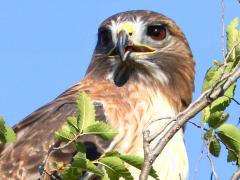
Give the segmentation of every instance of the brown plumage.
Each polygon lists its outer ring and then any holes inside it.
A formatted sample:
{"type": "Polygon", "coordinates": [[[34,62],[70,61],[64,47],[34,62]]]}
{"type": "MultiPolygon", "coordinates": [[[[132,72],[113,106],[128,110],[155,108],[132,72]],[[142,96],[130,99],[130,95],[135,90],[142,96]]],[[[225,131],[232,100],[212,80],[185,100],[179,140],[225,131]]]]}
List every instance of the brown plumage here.
{"type": "MultiPolygon", "coordinates": [[[[86,137],[80,141],[90,142],[88,156],[93,158],[110,146],[123,153],[143,155],[142,142],[142,132],[144,125],[148,122],[162,117],[173,116],[187,107],[191,101],[191,97],[194,86],[194,61],[189,47],[184,35],[176,24],[168,18],[160,14],[149,11],[130,11],[114,15],[106,20],[100,25],[98,41],[91,63],[84,79],[58,97],[53,101],[34,112],[13,128],[18,136],[14,143],[0,147],[0,179],[36,179],[40,176],[38,168],[45,159],[50,148],[60,144],[54,137],[54,132],[60,128],[66,121],[67,116],[75,114],[75,105],[76,97],[80,91],[84,91],[91,97],[97,110],[97,118],[102,119],[116,128],[120,132],[112,142],[104,142],[94,137],[86,137]],[[92,147],[93,142],[97,147],[92,147]]],[[[182,130],[180,130],[169,143],[155,163],[160,179],[187,179],[188,163],[183,140],[182,130]]],[[[55,153],[48,159],[46,166],[46,171],[51,175],[51,161],[56,160],[66,162],[70,162],[75,150],[70,148],[64,151],[55,153]]],[[[151,127],[151,132],[155,131],[165,124],[168,120],[162,120],[151,127]]],[[[50,178],[46,172],[42,177],[46,179],[50,178]]],[[[136,179],[139,174],[133,170],[136,179]]]]}

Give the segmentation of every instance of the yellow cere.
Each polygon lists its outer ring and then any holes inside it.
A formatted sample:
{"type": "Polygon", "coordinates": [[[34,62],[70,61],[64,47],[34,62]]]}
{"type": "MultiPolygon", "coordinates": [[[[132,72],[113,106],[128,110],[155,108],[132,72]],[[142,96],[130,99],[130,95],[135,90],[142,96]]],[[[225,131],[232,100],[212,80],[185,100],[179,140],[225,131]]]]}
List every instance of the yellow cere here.
{"type": "Polygon", "coordinates": [[[136,30],[135,31],[134,24],[130,22],[124,22],[126,23],[121,23],[118,28],[118,32],[121,32],[119,31],[123,30],[127,31],[128,34],[134,34],[136,30]]]}

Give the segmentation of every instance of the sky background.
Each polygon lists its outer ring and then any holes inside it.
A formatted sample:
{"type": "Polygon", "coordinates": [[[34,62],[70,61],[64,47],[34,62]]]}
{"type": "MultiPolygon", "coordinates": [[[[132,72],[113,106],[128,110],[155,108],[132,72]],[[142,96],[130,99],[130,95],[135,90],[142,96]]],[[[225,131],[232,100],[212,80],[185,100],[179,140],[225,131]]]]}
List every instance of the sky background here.
{"type": "MultiPolygon", "coordinates": [[[[52,100],[62,92],[83,78],[97,40],[97,27],[103,20],[112,15],[121,11],[143,9],[151,10],[162,13],[175,20],[187,37],[196,61],[196,71],[194,100],[200,95],[205,72],[212,64],[214,59],[220,60],[222,55],[221,50],[221,9],[220,0],[207,0],[197,1],[187,0],[183,1],[175,0],[170,1],[162,0],[123,0],[119,1],[109,0],[90,0],[84,1],[74,0],[70,1],[56,0],[38,0],[34,1],[28,0],[12,0],[6,1],[0,0],[0,115],[6,120],[7,124],[12,126],[36,109],[52,100]]],[[[192,125],[188,125],[186,131],[186,143],[190,164],[190,179],[193,179],[197,163],[201,153],[201,131],[192,125]]],[[[226,163],[226,155],[225,148],[222,147],[223,150],[219,159],[214,158],[217,173],[221,179],[229,179],[232,173],[236,169],[233,165],[226,163]]],[[[240,5],[237,0],[225,0],[225,25],[229,24],[232,19],[236,17],[240,17],[240,5]]],[[[210,179],[211,169],[205,152],[197,171],[196,179],[200,180],[205,179],[210,179]]],[[[231,112],[230,123],[236,123],[240,115],[239,106],[233,104],[228,111],[231,112]]],[[[239,91],[239,86],[236,91],[236,99],[240,100],[239,91]]],[[[193,119],[200,122],[199,115],[193,119]]]]}

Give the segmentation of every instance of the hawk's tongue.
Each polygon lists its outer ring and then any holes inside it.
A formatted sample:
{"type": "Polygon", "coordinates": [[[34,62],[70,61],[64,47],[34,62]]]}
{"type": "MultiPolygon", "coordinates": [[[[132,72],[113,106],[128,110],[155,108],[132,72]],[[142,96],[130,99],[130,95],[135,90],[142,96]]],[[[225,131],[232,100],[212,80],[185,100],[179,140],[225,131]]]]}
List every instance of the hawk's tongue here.
{"type": "Polygon", "coordinates": [[[134,50],[133,46],[126,46],[125,48],[125,52],[130,51],[130,52],[134,51],[134,50]]]}

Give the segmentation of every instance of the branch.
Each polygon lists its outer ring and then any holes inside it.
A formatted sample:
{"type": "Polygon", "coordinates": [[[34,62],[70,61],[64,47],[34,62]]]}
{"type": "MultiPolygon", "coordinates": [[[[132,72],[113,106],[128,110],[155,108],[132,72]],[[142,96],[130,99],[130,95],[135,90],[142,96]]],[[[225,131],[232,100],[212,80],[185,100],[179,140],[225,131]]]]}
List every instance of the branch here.
{"type": "Polygon", "coordinates": [[[222,30],[221,39],[222,43],[221,41],[222,45],[222,55],[224,59],[225,51],[225,47],[224,49],[225,45],[225,35],[224,20],[224,9],[225,11],[224,4],[224,0],[221,0],[221,20],[222,30]]]}
{"type": "Polygon", "coordinates": [[[231,180],[239,180],[240,178],[240,168],[238,168],[234,173],[232,177],[231,176],[231,180]]]}
{"type": "Polygon", "coordinates": [[[61,146],[57,147],[53,147],[52,151],[53,149],[53,151],[62,150],[69,146],[70,145],[74,142],[79,138],[85,134],[83,134],[80,133],[71,140],[61,146]]]}
{"type": "Polygon", "coordinates": [[[238,105],[240,105],[240,102],[237,100],[226,95],[223,95],[226,97],[230,99],[236,103],[238,105]]]}
{"type": "MultiPolygon", "coordinates": [[[[173,123],[172,124],[170,128],[162,138],[160,138],[159,142],[155,147],[151,149],[150,147],[150,143],[148,140],[150,135],[150,131],[147,129],[143,131],[143,135],[144,157],[144,165],[141,172],[140,176],[140,180],[146,180],[150,171],[151,167],[151,166],[155,160],[162,151],[171,138],[184,126],[184,124],[196,115],[215,100],[220,97],[224,95],[224,93],[240,76],[240,63],[238,63],[234,69],[229,74],[225,75],[222,77],[223,83],[219,86],[220,85],[216,86],[215,85],[210,89],[206,91],[194,102],[189,105],[188,108],[181,112],[175,117],[174,117],[169,120],[173,123]]],[[[232,47],[235,48],[236,46],[232,47]]]]}
{"type": "Polygon", "coordinates": [[[160,136],[160,135],[162,132],[163,131],[169,126],[174,122],[172,121],[176,121],[174,120],[175,119],[171,120],[162,127],[160,127],[162,128],[158,130],[158,132],[148,137],[147,141],[150,142],[151,142],[159,136],[160,136]]]}
{"type": "Polygon", "coordinates": [[[211,167],[212,171],[212,173],[214,176],[216,180],[218,180],[219,179],[217,173],[216,174],[216,170],[212,157],[211,159],[211,155],[209,151],[209,144],[208,142],[207,152],[207,156],[210,162],[211,167]]]}
{"type": "MultiPolygon", "coordinates": [[[[193,178],[193,180],[195,180],[197,176],[198,170],[200,166],[201,160],[202,160],[205,147],[204,135],[204,131],[206,131],[202,123],[199,125],[198,124],[193,122],[192,124],[199,128],[201,128],[202,132],[201,130],[202,135],[201,136],[203,140],[202,142],[201,153],[197,162],[195,166],[193,178]]],[[[190,122],[192,121],[187,121],[190,122]]]]}
{"type": "Polygon", "coordinates": [[[187,122],[195,126],[196,127],[201,129],[205,131],[206,132],[207,132],[209,131],[210,130],[202,126],[202,124],[200,125],[195,122],[194,122],[190,120],[187,122]]]}
{"type": "Polygon", "coordinates": [[[203,157],[204,149],[204,142],[201,148],[201,152],[198,160],[195,166],[193,177],[192,179],[195,180],[197,176],[198,171],[200,166],[201,161],[203,157]]]}

